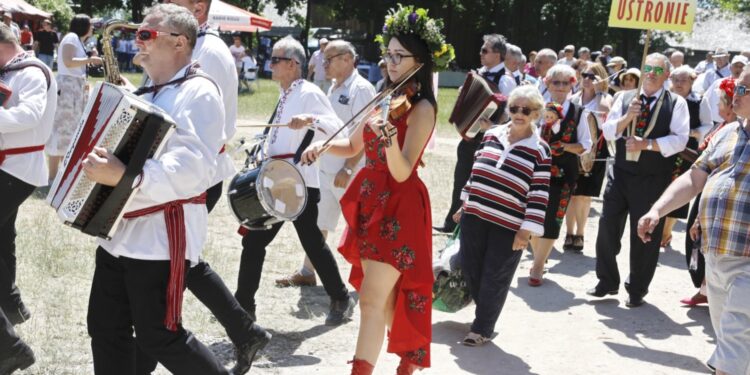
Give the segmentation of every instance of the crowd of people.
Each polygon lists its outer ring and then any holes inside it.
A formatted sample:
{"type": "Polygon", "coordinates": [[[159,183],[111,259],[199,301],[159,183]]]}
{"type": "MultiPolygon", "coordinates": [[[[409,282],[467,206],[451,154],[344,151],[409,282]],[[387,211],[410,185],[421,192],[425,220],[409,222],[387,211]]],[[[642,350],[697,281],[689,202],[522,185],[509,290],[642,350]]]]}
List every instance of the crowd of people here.
{"type": "MultiPolygon", "coordinates": [[[[545,265],[564,226],[563,251],[583,252],[592,197],[604,197],[595,240],[597,284],[586,293],[597,298],[618,294],[623,283],[628,307],[643,306],[656,270],[660,247],[670,245],[675,219],[687,219],[686,264],[697,293],[680,301],[689,306],[708,303],[716,336],[716,350],[707,363],[719,374],[750,374],[750,243],[746,228],[750,221],[747,202],[750,118],[748,51],[731,57],[726,48],[717,48],[694,68],[685,64],[683,52],[650,53],[641,68],[632,67],[607,44],[598,51],[568,45],[558,52],[549,48],[527,53],[498,34],[484,35],[476,75],[503,97],[503,105],[489,117],[479,117],[480,134],[463,138],[457,146],[451,206],[439,226],[432,226],[429,192],[417,173],[438,119],[434,73],[447,68],[455,53],[442,34],[442,23],[412,5],[390,10],[380,36],[383,79],[376,88],[356,71],[358,52],[348,41],[320,39],[320,49],[308,60],[303,46],[290,36],[274,43],[268,61],[280,94],[269,124],[263,134],[265,153],[270,159],[290,161],[303,178],[307,204],[292,222],[306,256],[300,269],[275,282],[278,287],[313,286],[320,280],[331,302],[324,324],[335,327],[350,321],[357,303],[346,286],[329,243],[342,216],[346,225],[338,250],[351,266],[349,281],[359,294],[360,321],[351,374],[372,374],[387,334],[387,350],[402,358],[396,373],[404,375],[430,366],[433,232],[459,232],[461,267],[476,315],[462,342],[469,347],[490,342],[524,249],[532,251],[534,261],[527,281],[532,288],[545,286],[545,265]],[[617,262],[628,217],[630,221],[630,271],[622,283],[617,262]]],[[[207,21],[211,0],[170,0],[149,9],[133,40],[121,38],[115,48],[120,66],[128,71],[130,61],[144,70],[147,78],[139,89],[125,79],[123,87],[170,114],[178,127],[161,152],[148,160],[133,185],[134,192],[111,239],[98,239],[87,321],[95,374],[151,373],[159,363],[175,374],[244,374],[272,337],[255,319],[264,302],[256,300],[268,245],[274,240],[285,221],[263,228],[240,228],[242,251],[236,290],[233,294],[202,255],[209,215],[222,195],[223,181],[238,173],[224,146],[235,135],[240,82],[256,80],[258,66],[237,35],[229,47],[207,21]],[[187,289],[216,316],[235,348],[236,364],[229,370],[182,324],[182,290],[187,289]]],[[[77,131],[88,93],[87,67],[105,62],[85,47],[94,30],[89,16],[76,14],[63,38],[53,38],[48,20],[36,36],[5,22],[0,28],[0,146],[0,194],[8,199],[0,215],[0,375],[34,365],[34,353],[12,328],[32,317],[16,284],[16,220],[19,208],[35,189],[52,181],[77,131]],[[57,75],[50,67],[57,43],[57,75]]],[[[82,167],[87,178],[104,186],[118,186],[127,168],[110,150],[97,147],[86,158],[82,167]]]]}

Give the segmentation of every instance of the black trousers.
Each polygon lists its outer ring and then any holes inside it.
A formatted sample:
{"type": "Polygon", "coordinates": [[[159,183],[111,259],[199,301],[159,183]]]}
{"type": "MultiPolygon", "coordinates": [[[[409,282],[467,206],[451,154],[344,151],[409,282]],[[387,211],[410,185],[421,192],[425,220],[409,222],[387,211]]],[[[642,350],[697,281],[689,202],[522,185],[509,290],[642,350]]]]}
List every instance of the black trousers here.
{"type": "Polygon", "coordinates": [[[96,374],[117,375],[135,375],[136,343],[143,352],[161,363],[173,374],[229,374],[206,347],[180,325],[175,332],[167,330],[164,324],[166,305],[166,291],[170,269],[170,261],[149,261],[113,256],[99,247],[96,254],[96,267],[92,283],[87,320],[96,374]]]}
{"type": "Polygon", "coordinates": [[[608,179],[605,190],[603,208],[599,223],[596,244],[596,273],[599,280],[599,288],[606,290],[619,289],[620,279],[616,258],[621,249],[621,241],[628,215],[630,219],[630,268],[629,281],[624,285],[629,294],[644,296],[648,293],[648,288],[653,278],[658,260],[664,220],[661,220],[654,230],[650,242],[645,243],[637,236],[637,222],[647,212],[666,189],[671,180],[670,174],[645,176],[631,174],[615,166],[612,178],[608,179]]]}
{"type": "MultiPolygon", "coordinates": [[[[253,338],[252,333],[260,328],[253,326],[253,322],[249,315],[240,305],[221,278],[210,266],[206,261],[202,260],[194,267],[189,268],[186,280],[187,287],[198,299],[202,304],[208,308],[217,320],[225,329],[228,336],[235,346],[239,346],[248,342],[253,338]]],[[[137,374],[149,374],[155,370],[157,365],[157,360],[149,356],[138,346],[136,357],[137,374]]],[[[207,208],[210,213],[220,198],[222,190],[222,182],[207,190],[207,208]]]]}
{"type": "Polygon", "coordinates": [[[12,324],[1,308],[0,310],[0,362],[8,358],[9,354],[15,352],[22,342],[15,331],[12,324]]]}
{"type": "Polygon", "coordinates": [[[454,230],[457,224],[453,220],[452,216],[460,208],[462,203],[460,198],[463,187],[464,188],[470,177],[476,150],[481,142],[481,136],[477,134],[477,137],[469,141],[462,139],[459,143],[457,149],[457,160],[454,171],[453,187],[451,199],[451,206],[445,217],[443,226],[444,228],[454,230]]]}
{"type": "Polygon", "coordinates": [[[695,244],[690,236],[689,231],[697,219],[699,206],[701,197],[701,194],[699,194],[694,200],[689,212],[687,220],[687,227],[685,238],[685,246],[686,262],[693,284],[696,288],[700,288],[705,278],[705,258],[702,252],[694,248],[695,244]],[[695,270],[689,268],[692,260],[693,252],[697,252],[697,266],[695,270]]]}
{"type": "Polygon", "coordinates": [[[0,207],[0,307],[5,313],[6,317],[12,318],[19,314],[19,306],[21,302],[20,290],[16,285],[16,248],[15,244],[16,232],[15,224],[19,207],[33,192],[35,187],[20,180],[0,170],[0,196],[2,200],[0,207]]]}
{"type": "MultiPolygon", "coordinates": [[[[332,300],[343,300],[348,298],[348,291],[342,280],[336,261],[321,232],[317,225],[318,209],[318,203],[320,199],[320,191],[316,188],[307,188],[308,200],[303,212],[293,223],[303,248],[317,272],[327,293],[332,300]]],[[[243,247],[235,297],[245,309],[255,308],[255,294],[258,290],[267,246],[275,237],[284,223],[274,224],[269,230],[251,231],[243,237],[242,243],[243,247]]]]}
{"type": "Polygon", "coordinates": [[[491,337],[500,314],[504,306],[513,277],[521,258],[523,251],[512,251],[512,245],[516,233],[472,215],[463,214],[461,219],[460,250],[462,271],[473,299],[476,303],[475,318],[471,327],[472,332],[480,334],[485,337],[491,337]]]}

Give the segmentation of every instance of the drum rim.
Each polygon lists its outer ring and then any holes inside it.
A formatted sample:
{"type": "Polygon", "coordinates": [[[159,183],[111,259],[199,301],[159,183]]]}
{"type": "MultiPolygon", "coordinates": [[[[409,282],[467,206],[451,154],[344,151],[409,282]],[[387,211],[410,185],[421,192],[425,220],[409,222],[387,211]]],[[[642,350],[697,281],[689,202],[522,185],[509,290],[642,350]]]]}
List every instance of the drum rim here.
{"type": "Polygon", "coordinates": [[[230,189],[227,190],[227,200],[233,215],[243,228],[251,229],[258,228],[256,227],[247,225],[243,223],[243,219],[240,218],[235,208],[231,203],[231,193],[233,184],[239,176],[248,171],[256,169],[259,169],[258,175],[256,176],[254,189],[259,197],[259,202],[267,214],[278,221],[269,225],[271,225],[284,221],[294,221],[300,216],[306,207],[308,200],[307,187],[304,178],[299,170],[291,163],[285,160],[279,159],[267,159],[262,161],[260,166],[255,168],[245,169],[236,174],[230,183],[230,189]],[[304,187],[303,192],[303,199],[302,208],[300,212],[288,219],[279,217],[272,214],[276,210],[271,210],[266,203],[263,191],[259,188],[258,179],[268,164],[275,161],[282,162],[289,164],[299,177],[304,187]]]}
{"type": "Polygon", "coordinates": [[[256,180],[256,190],[261,198],[259,201],[262,206],[271,216],[280,220],[281,221],[293,221],[297,219],[302,213],[305,209],[307,204],[307,188],[305,183],[304,178],[298,169],[295,165],[285,160],[281,159],[268,159],[267,162],[264,161],[261,166],[261,170],[258,177],[263,174],[263,170],[270,164],[274,162],[280,162],[284,163],[289,164],[294,172],[298,175],[303,186],[303,198],[302,207],[300,211],[295,215],[287,219],[285,218],[281,218],[270,213],[275,212],[275,208],[273,211],[266,202],[266,201],[263,189],[258,189],[259,185],[256,180]]]}

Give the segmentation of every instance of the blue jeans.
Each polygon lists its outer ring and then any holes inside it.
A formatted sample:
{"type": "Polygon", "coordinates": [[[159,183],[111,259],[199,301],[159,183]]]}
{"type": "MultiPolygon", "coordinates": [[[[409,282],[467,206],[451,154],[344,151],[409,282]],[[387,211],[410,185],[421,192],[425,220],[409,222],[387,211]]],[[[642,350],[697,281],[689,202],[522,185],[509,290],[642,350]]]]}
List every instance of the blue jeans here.
{"type": "Polygon", "coordinates": [[[485,337],[491,337],[507,296],[509,288],[522,255],[523,251],[512,251],[512,245],[516,233],[473,215],[464,214],[461,219],[460,248],[463,274],[476,305],[475,318],[471,326],[471,331],[480,334],[485,337]]]}
{"type": "Polygon", "coordinates": [[[39,60],[40,60],[45,64],[51,69],[52,69],[53,65],[53,56],[51,55],[44,54],[40,54],[37,56],[39,60]]]}

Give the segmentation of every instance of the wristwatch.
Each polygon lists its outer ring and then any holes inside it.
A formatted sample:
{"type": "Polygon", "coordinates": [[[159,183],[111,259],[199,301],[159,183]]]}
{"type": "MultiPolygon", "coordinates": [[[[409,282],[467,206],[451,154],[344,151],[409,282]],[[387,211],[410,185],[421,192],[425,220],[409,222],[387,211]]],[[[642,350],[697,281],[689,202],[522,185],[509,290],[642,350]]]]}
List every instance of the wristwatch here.
{"type": "Polygon", "coordinates": [[[343,169],[347,175],[351,176],[353,174],[353,170],[351,168],[344,166],[343,169]]]}
{"type": "Polygon", "coordinates": [[[651,139],[649,139],[648,142],[646,149],[650,151],[653,149],[653,144],[651,139]]]}

